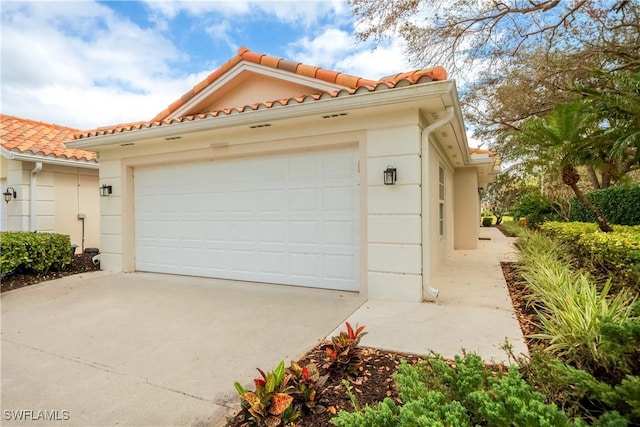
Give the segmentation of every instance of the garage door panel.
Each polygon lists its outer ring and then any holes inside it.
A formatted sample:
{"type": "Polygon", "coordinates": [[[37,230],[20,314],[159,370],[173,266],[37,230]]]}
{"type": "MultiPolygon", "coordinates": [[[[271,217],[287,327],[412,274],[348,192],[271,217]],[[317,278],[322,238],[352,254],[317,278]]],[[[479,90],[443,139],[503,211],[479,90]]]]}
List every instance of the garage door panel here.
{"type": "Polygon", "coordinates": [[[280,220],[274,220],[272,221],[261,221],[259,224],[258,242],[263,243],[270,243],[281,244],[287,241],[287,225],[284,221],[280,220]]]}
{"type": "Polygon", "coordinates": [[[136,249],[136,268],[140,270],[348,290],[358,290],[358,242],[359,238],[357,176],[357,151],[341,150],[203,162],[186,165],[169,165],[136,169],[134,173],[136,249]]]}
{"type": "Polygon", "coordinates": [[[324,255],[323,260],[323,268],[326,272],[326,276],[333,279],[350,280],[354,279],[352,266],[354,261],[353,256],[337,255],[324,255]]]}

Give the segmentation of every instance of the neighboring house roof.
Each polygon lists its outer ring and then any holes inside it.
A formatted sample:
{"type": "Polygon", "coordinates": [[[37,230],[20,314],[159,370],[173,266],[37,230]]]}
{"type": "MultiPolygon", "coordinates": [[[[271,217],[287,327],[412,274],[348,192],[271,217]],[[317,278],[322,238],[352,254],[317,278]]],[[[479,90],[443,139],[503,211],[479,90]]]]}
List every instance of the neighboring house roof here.
{"type": "Polygon", "coordinates": [[[471,155],[475,155],[493,157],[497,154],[489,150],[482,149],[478,148],[470,148],[469,150],[471,155]]]}
{"type": "Polygon", "coordinates": [[[241,47],[236,55],[151,120],[99,128],[74,135],[78,139],[120,133],[154,127],[235,114],[258,110],[280,107],[351,95],[364,92],[371,92],[417,84],[437,80],[446,80],[447,76],[446,71],[441,67],[436,67],[402,73],[384,77],[378,80],[371,80],[345,74],[250,51],[246,47],[241,47]],[[344,88],[331,91],[318,91],[286,99],[270,100],[243,106],[231,106],[227,108],[204,112],[199,114],[169,118],[169,116],[227,73],[231,68],[244,61],[282,71],[294,73],[301,76],[318,79],[328,83],[339,85],[344,88]]]}
{"type": "Polygon", "coordinates": [[[44,159],[74,161],[97,164],[96,153],[89,151],[66,147],[65,142],[73,139],[75,134],[80,133],[80,130],[62,126],[8,115],[0,114],[0,143],[2,148],[7,151],[9,156],[17,154],[19,158],[27,156],[35,160],[39,157],[44,159]]]}

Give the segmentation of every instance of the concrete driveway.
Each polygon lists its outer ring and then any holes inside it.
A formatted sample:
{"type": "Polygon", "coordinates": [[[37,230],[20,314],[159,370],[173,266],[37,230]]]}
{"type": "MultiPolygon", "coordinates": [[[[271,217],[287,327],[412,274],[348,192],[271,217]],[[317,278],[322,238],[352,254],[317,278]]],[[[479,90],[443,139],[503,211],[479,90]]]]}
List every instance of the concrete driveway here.
{"type": "Polygon", "coordinates": [[[96,272],[65,278],[2,294],[1,425],[152,426],[216,425],[239,406],[233,386],[235,380],[249,386],[257,368],[272,369],[281,360],[297,359],[327,336],[364,302],[358,294],[145,273],[115,274],[96,272]]]}

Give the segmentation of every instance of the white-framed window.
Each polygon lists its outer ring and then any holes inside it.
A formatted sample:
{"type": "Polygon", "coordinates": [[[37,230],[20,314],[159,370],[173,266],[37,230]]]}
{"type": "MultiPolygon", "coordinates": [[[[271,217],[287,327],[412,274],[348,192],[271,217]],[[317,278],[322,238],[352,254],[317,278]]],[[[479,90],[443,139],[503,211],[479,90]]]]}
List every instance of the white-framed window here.
{"type": "Polygon", "coordinates": [[[439,217],[439,234],[440,238],[445,238],[445,219],[446,215],[445,204],[445,169],[441,166],[439,166],[439,175],[438,179],[439,187],[439,203],[438,207],[439,217]]]}

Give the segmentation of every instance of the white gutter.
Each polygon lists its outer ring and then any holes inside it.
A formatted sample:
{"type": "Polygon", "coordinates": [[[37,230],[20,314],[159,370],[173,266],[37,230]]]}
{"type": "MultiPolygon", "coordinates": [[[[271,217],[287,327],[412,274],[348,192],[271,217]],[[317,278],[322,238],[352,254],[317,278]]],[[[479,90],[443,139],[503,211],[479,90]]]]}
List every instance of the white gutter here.
{"type": "Polygon", "coordinates": [[[450,122],[454,116],[454,106],[447,106],[445,116],[423,129],[421,136],[422,178],[421,205],[423,218],[422,223],[422,258],[423,292],[423,296],[428,295],[436,299],[440,291],[430,286],[431,267],[430,256],[430,198],[428,197],[429,173],[429,141],[430,133],[436,129],[450,122]]]}
{"type": "Polygon", "coordinates": [[[30,215],[30,231],[32,232],[36,231],[36,183],[36,174],[40,172],[43,166],[42,162],[37,161],[35,166],[30,175],[30,193],[29,197],[30,215]]]}
{"type": "Polygon", "coordinates": [[[40,162],[44,164],[48,164],[72,167],[76,167],[92,169],[98,169],[100,165],[96,162],[92,162],[80,160],[57,158],[52,158],[40,155],[25,153],[19,153],[8,150],[2,147],[1,152],[3,157],[12,160],[31,162],[40,162]]]}
{"type": "Polygon", "coordinates": [[[450,80],[432,82],[425,84],[412,85],[390,89],[386,88],[370,92],[366,89],[359,89],[363,93],[346,94],[334,98],[329,96],[318,100],[308,100],[302,103],[295,101],[285,106],[261,107],[256,110],[250,110],[243,112],[235,112],[228,115],[222,114],[216,117],[184,121],[180,123],[148,127],[110,134],[87,137],[65,143],[68,147],[82,149],[96,149],[101,147],[162,137],[163,138],[183,135],[187,133],[237,126],[241,126],[299,117],[303,115],[319,115],[343,109],[347,109],[382,106],[398,103],[417,102],[424,101],[425,98],[442,96],[450,93],[455,84],[450,80]]]}

